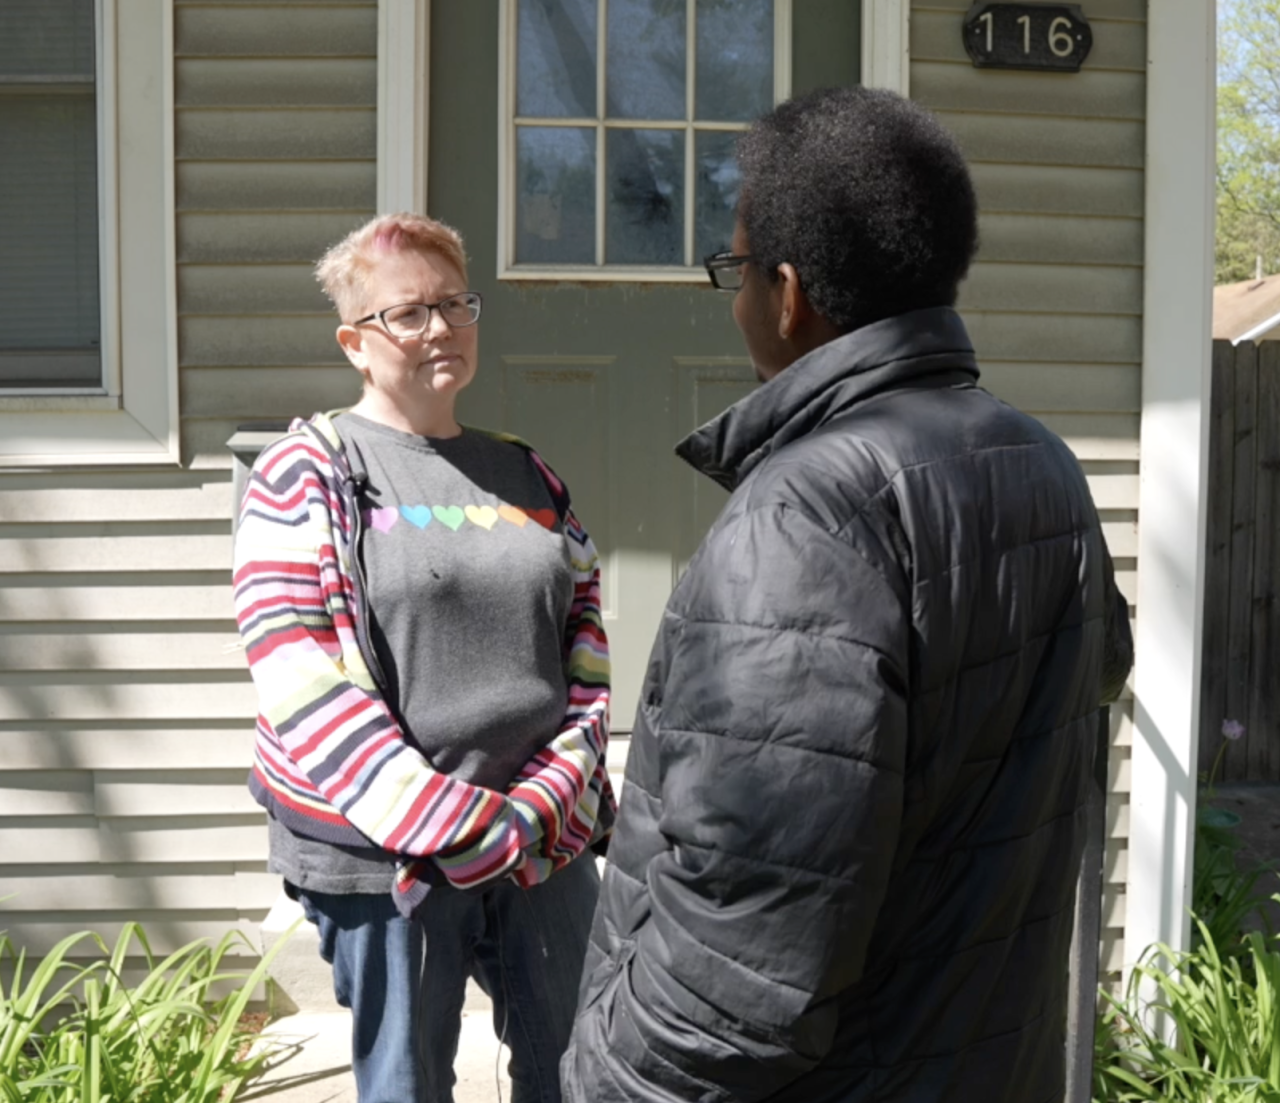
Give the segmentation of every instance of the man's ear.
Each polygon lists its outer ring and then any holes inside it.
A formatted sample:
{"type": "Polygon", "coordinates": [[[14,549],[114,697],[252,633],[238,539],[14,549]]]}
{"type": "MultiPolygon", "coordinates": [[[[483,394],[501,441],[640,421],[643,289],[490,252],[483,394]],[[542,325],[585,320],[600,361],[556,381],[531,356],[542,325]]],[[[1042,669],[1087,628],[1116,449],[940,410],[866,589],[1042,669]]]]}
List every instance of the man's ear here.
{"type": "Polygon", "coordinates": [[[353,366],[364,375],[367,368],[367,358],[363,345],[363,333],[358,327],[344,324],[339,326],[336,332],[336,340],[353,366]]]}
{"type": "Polygon", "coordinates": [[[779,290],[781,298],[778,320],[778,335],[785,340],[790,339],[812,312],[811,308],[800,282],[799,275],[792,264],[784,262],[776,269],[778,279],[776,286],[779,290]]]}

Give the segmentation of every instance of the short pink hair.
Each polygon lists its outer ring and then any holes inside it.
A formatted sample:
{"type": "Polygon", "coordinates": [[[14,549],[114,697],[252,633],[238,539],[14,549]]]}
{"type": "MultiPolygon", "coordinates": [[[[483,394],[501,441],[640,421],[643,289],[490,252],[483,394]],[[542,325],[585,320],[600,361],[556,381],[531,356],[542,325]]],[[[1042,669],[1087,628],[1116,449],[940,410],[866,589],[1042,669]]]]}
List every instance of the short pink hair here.
{"type": "Polygon", "coordinates": [[[462,238],[456,230],[440,221],[407,212],[376,217],[353,231],[326,252],[316,266],[316,277],[344,323],[349,323],[364,312],[369,278],[382,256],[404,252],[413,252],[443,258],[456,267],[465,280],[467,271],[462,238]]]}

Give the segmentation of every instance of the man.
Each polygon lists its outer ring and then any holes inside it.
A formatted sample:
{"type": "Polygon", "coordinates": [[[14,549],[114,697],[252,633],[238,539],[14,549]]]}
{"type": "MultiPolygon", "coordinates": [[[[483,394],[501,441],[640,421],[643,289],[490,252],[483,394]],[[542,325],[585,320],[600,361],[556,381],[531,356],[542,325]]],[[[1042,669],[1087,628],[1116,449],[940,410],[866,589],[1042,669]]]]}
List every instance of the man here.
{"type": "Polygon", "coordinates": [[[734,492],[670,599],[653,652],[632,739],[625,794],[586,962],[577,1024],[561,1069],[567,1101],[844,1102],[883,1100],[1045,1103],[1063,1098],[1067,959],[1099,703],[1118,694],[1132,659],[1128,625],[1084,474],[1061,439],[980,389],[974,353],[953,303],[976,246],[976,205],[966,166],[954,142],[928,113],[893,94],[853,88],[822,91],[780,106],[741,140],[742,192],[732,251],[707,262],[716,286],[738,288],[732,310],[763,386],[679,445],[682,458],[734,492]]]}

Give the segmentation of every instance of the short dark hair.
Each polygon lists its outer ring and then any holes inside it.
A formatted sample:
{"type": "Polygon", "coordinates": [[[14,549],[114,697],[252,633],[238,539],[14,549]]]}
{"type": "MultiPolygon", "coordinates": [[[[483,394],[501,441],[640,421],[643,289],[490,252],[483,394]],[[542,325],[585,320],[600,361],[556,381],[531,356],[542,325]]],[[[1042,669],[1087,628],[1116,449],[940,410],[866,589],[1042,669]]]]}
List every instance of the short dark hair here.
{"type": "Polygon", "coordinates": [[[807,296],[815,309],[844,333],[886,317],[932,306],[953,305],[977,246],[977,205],[967,166],[955,140],[927,110],[891,92],[855,87],[820,89],[782,104],[755,123],[737,144],[743,185],[738,212],[755,262],[773,278],[776,266],[786,261],[795,266],[807,296]]]}

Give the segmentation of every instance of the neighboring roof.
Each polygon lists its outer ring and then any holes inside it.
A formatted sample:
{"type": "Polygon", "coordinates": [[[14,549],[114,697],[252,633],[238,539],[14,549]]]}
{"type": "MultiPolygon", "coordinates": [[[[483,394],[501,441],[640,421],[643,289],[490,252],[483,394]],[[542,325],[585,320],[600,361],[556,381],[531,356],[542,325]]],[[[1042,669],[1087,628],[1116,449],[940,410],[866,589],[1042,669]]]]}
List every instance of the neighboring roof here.
{"type": "Polygon", "coordinates": [[[1236,343],[1243,340],[1280,339],[1280,290],[1280,275],[1272,275],[1236,283],[1219,285],[1214,288],[1213,307],[1213,339],[1226,339],[1236,343]]]}

